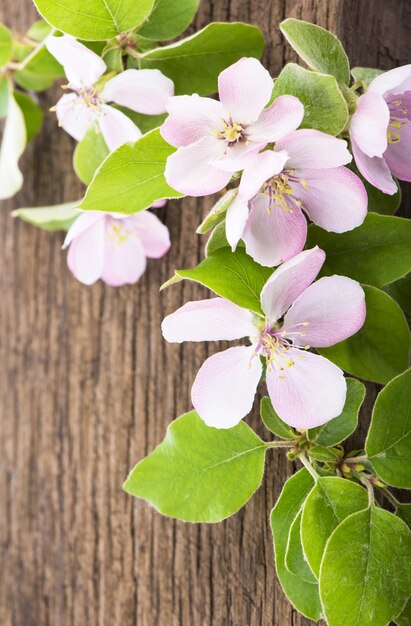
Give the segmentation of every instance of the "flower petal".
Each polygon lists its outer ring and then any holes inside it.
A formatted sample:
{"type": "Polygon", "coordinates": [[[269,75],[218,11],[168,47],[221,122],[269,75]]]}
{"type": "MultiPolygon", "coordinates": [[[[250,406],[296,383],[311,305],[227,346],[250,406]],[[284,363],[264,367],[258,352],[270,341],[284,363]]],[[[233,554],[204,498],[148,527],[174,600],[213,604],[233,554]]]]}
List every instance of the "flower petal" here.
{"type": "Polygon", "coordinates": [[[296,172],[296,176],[302,175],[305,180],[304,184],[291,182],[295,197],[302,201],[302,207],[314,223],[329,231],[339,233],[351,230],[362,224],[367,213],[368,199],[367,192],[360,178],[348,169],[344,167],[325,170],[307,170],[296,172]]]}
{"type": "Polygon", "coordinates": [[[144,272],[146,267],[146,259],[140,238],[136,235],[132,218],[127,218],[120,220],[111,217],[107,217],[106,228],[106,241],[103,272],[101,278],[107,284],[114,287],[136,283],[144,272]]]}
{"type": "Polygon", "coordinates": [[[246,245],[246,251],[255,261],[264,266],[273,267],[292,258],[303,249],[307,234],[307,222],[299,207],[295,205],[292,213],[274,205],[269,206],[269,198],[264,194],[259,194],[252,201],[250,214],[245,228],[242,237],[246,245]]]}
{"type": "Polygon", "coordinates": [[[103,214],[103,219],[95,220],[93,224],[74,238],[71,243],[67,257],[67,262],[70,269],[76,278],[81,282],[87,285],[90,285],[97,281],[102,276],[105,252],[105,238],[106,218],[103,214]]]}
{"type": "Polygon", "coordinates": [[[251,200],[260,190],[262,186],[267,180],[281,172],[288,160],[288,153],[285,151],[277,151],[267,150],[260,153],[254,153],[248,156],[246,166],[242,175],[239,187],[239,196],[245,199],[251,200]]]}
{"type": "Polygon", "coordinates": [[[394,90],[404,82],[407,78],[411,77],[411,63],[385,72],[377,76],[370,84],[368,88],[368,93],[376,93],[382,95],[389,91],[394,90]]]}
{"type": "Polygon", "coordinates": [[[275,410],[283,421],[292,426],[299,429],[312,428],[323,424],[341,414],[346,398],[346,383],[342,371],[330,361],[318,355],[291,348],[287,353],[287,358],[292,359],[294,364],[281,370],[277,367],[271,367],[267,369],[266,379],[268,392],[275,410]]]}
{"type": "Polygon", "coordinates": [[[325,253],[317,245],[313,248],[302,252],[280,266],[268,280],[264,286],[261,293],[261,303],[263,311],[269,320],[275,320],[281,318],[292,304],[305,289],[313,282],[320,270],[325,260],[325,253]]]}
{"type": "Polygon", "coordinates": [[[223,143],[212,137],[203,137],[202,139],[188,146],[182,146],[173,154],[168,157],[165,170],[165,176],[168,184],[179,192],[196,197],[201,196],[209,195],[218,191],[227,185],[231,177],[231,172],[224,172],[209,164],[209,162],[218,157],[225,148],[223,143]]]}
{"type": "Polygon", "coordinates": [[[262,365],[260,359],[254,355],[254,346],[240,346],[231,348],[222,352],[215,354],[206,360],[200,369],[193,384],[191,396],[194,408],[207,425],[217,428],[229,428],[234,426],[251,411],[256,391],[262,372],[262,365]]]}
{"type": "Polygon", "coordinates": [[[389,109],[385,101],[379,94],[373,93],[367,93],[359,97],[357,104],[357,108],[352,118],[350,128],[350,135],[360,149],[369,157],[382,156],[387,147],[387,131],[390,115],[389,109]]]}
{"type": "Polygon", "coordinates": [[[244,229],[248,219],[249,211],[248,200],[245,200],[237,195],[229,206],[226,213],[225,227],[226,231],[226,238],[232,249],[232,251],[235,251],[237,245],[243,234],[244,229]]]}
{"type": "Polygon", "coordinates": [[[355,334],[362,326],[365,320],[366,312],[364,292],[359,283],[347,277],[334,275],[330,277],[324,277],[312,284],[301,294],[288,311],[284,319],[284,329],[287,337],[293,340],[294,345],[303,347],[307,344],[314,347],[328,347],[340,342],[355,334]]]}
{"type": "Polygon", "coordinates": [[[194,94],[189,96],[176,96],[169,99],[166,107],[169,115],[163,124],[160,129],[161,134],[166,141],[176,147],[189,145],[208,135],[214,130],[222,130],[223,125],[224,110],[220,102],[194,94]]]}
{"type": "Polygon", "coordinates": [[[80,213],[80,215],[70,227],[66,235],[62,248],[64,249],[68,247],[72,241],[85,231],[96,223],[100,220],[105,221],[105,213],[98,211],[87,211],[80,213]]]}
{"type": "Polygon", "coordinates": [[[163,320],[162,327],[163,336],[167,341],[180,343],[186,341],[209,341],[232,340],[254,335],[257,331],[254,325],[251,313],[224,299],[216,297],[204,300],[188,302],[163,320]]]}
{"type": "Polygon", "coordinates": [[[411,181],[411,123],[407,120],[406,125],[400,129],[400,140],[389,144],[384,156],[386,162],[392,174],[402,181],[411,181]]]}
{"type": "Polygon", "coordinates": [[[148,211],[143,211],[128,219],[133,221],[145,253],[148,258],[161,258],[170,249],[170,237],[168,228],[152,213],[148,211]]]}
{"type": "Polygon", "coordinates": [[[281,139],[276,143],[276,150],[286,150],[289,155],[288,167],[302,169],[308,168],[315,169],[334,168],[348,163],[353,159],[347,147],[347,142],[322,132],[314,130],[305,129],[301,129],[293,132],[281,139]]]}
{"type": "Polygon", "coordinates": [[[142,134],[139,128],[122,112],[108,105],[102,105],[101,109],[101,113],[98,118],[99,126],[105,141],[110,151],[113,151],[122,145],[128,142],[134,142],[138,140],[142,134]]]}
{"type": "Polygon", "coordinates": [[[95,124],[98,118],[98,112],[94,111],[89,107],[86,107],[83,100],[73,93],[63,95],[56,105],[56,113],[59,124],[68,134],[78,141],[82,139],[93,124],[95,124]]]}
{"type": "Polygon", "coordinates": [[[118,104],[140,113],[150,115],[157,115],[166,112],[166,105],[167,101],[174,93],[174,83],[159,70],[155,69],[129,69],[108,80],[101,93],[101,97],[107,102],[114,102],[118,104]]]}
{"type": "Polygon", "coordinates": [[[357,166],[361,174],[368,182],[388,195],[394,195],[397,191],[397,187],[393,179],[389,168],[384,158],[376,157],[371,158],[364,154],[356,144],[354,140],[352,140],[351,145],[354,158],[357,166]]]}
{"type": "Polygon", "coordinates": [[[270,99],[273,91],[273,81],[269,73],[262,65],[259,61],[254,58],[243,58],[238,61],[220,73],[218,80],[218,86],[220,101],[235,123],[256,121],[264,107],[270,99]]]}
{"type": "Polygon", "coordinates": [[[298,128],[301,123],[304,116],[304,107],[300,100],[293,96],[284,95],[277,98],[268,108],[263,110],[257,121],[250,126],[248,130],[252,141],[263,142],[268,142],[277,141],[298,128]]]}
{"type": "Polygon", "coordinates": [[[106,64],[98,55],[79,42],[72,36],[65,34],[61,37],[50,36],[46,39],[45,44],[48,50],[64,68],[65,73],[70,85],[80,87],[80,86],[89,87],[93,86],[106,70],[106,64]]]}

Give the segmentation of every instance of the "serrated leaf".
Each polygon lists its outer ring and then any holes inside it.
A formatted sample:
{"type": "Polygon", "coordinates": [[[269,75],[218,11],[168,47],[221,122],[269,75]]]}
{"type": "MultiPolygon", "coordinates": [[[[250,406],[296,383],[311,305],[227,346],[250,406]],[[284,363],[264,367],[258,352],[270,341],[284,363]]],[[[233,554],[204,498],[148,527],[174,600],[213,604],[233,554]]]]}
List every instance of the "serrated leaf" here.
{"type": "Polygon", "coordinates": [[[365,323],[358,333],[346,340],[329,348],[319,348],[318,352],[332,361],[347,372],[363,379],[378,383],[384,384],[402,372],[407,369],[410,345],[410,332],[404,315],[398,304],[384,292],[374,287],[368,286],[363,286],[365,292],[367,313],[365,323]]]}
{"type": "Polygon", "coordinates": [[[174,38],[181,34],[189,25],[192,21],[198,8],[200,0],[178,0],[178,3],[173,0],[156,0],[154,7],[148,19],[139,30],[139,34],[149,39],[153,39],[157,41],[162,41],[174,38]]]}
{"type": "Polygon", "coordinates": [[[81,141],[76,146],[73,156],[73,166],[77,175],[83,183],[87,185],[91,183],[95,173],[110,152],[101,133],[97,127],[91,127],[81,141]]]}
{"type": "Polygon", "coordinates": [[[309,226],[306,247],[310,248],[317,245],[326,252],[326,259],[322,269],[322,275],[341,274],[370,285],[381,287],[397,280],[411,271],[411,220],[398,217],[381,215],[369,213],[362,225],[348,232],[336,234],[326,231],[315,225],[309,226]]]}
{"type": "Polygon", "coordinates": [[[352,434],[356,428],[358,423],[358,414],[365,397],[366,392],[365,387],[360,381],[350,378],[346,378],[347,388],[347,394],[345,404],[342,413],[337,417],[316,428],[309,429],[308,434],[309,439],[324,446],[334,446],[340,443],[352,434]]]}
{"type": "Polygon", "coordinates": [[[311,68],[325,74],[332,74],[342,83],[348,84],[350,80],[350,67],[347,55],[339,39],[332,33],[317,25],[293,18],[288,18],[280,24],[280,29],[290,44],[299,55],[307,64],[311,68]]]}
{"type": "Polygon", "coordinates": [[[320,592],[326,618],[329,626],[347,626],[347,618],[353,624],[364,626],[385,626],[402,611],[408,599],[411,582],[411,534],[405,523],[392,514],[375,506],[348,516],[334,531],[327,544],[321,565],[320,578],[320,592]]]}
{"type": "Polygon", "coordinates": [[[366,508],[368,504],[368,495],[366,490],[359,485],[339,477],[320,477],[307,499],[302,512],[301,529],[302,544],[305,556],[314,574],[319,577],[322,557],[328,540],[335,528],[349,515],[366,508]]]}
{"type": "Polygon", "coordinates": [[[176,276],[182,279],[190,279],[207,287],[218,295],[231,301],[239,306],[261,314],[260,293],[265,283],[271,275],[273,270],[259,265],[240,248],[233,253],[230,249],[222,248],[217,250],[202,261],[195,269],[176,270],[176,276]]]}
{"type": "Polygon", "coordinates": [[[58,231],[60,230],[67,231],[80,214],[77,208],[81,200],[52,206],[20,208],[12,212],[12,217],[18,217],[24,221],[42,229],[50,231],[58,231]]]}
{"type": "Polygon", "coordinates": [[[365,446],[366,453],[375,471],[382,480],[393,486],[404,488],[411,488],[410,460],[411,456],[411,369],[408,370],[391,381],[380,393],[375,403],[370,427],[365,446]]]}
{"type": "Polygon", "coordinates": [[[353,77],[356,82],[360,83],[364,91],[368,89],[369,85],[376,77],[382,73],[382,70],[370,68],[362,67],[356,67],[351,69],[351,73],[353,77]]]}
{"type": "Polygon", "coordinates": [[[161,137],[159,130],[155,129],[142,137],[136,142],[132,144],[125,144],[109,155],[96,174],[87,190],[84,200],[80,208],[84,210],[96,210],[119,213],[130,215],[148,208],[155,202],[164,198],[177,198],[183,196],[168,185],[164,176],[165,166],[168,156],[176,150],[161,137]]]}
{"type": "Polygon", "coordinates": [[[10,31],[4,24],[0,24],[0,68],[4,67],[8,64],[11,59],[12,51],[12,35],[10,31]]]}
{"type": "Polygon", "coordinates": [[[267,396],[262,398],[260,405],[260,411],[261,417],[266,428],[279,437],[286,440],[291,439],[296,437],[296,433],[290,426],[283,422],[274,409],[270,398],[267,396]]]}
{"type": "Polygon", "coordinates": [[[12,85],[9,86],[8,108],[6,122],[4,128],[0,153],[0,199],[6,199],[11,197],[20,190],[23,184],[23,176],[18,166],[18,162],[26,147],[27,135],[26,127],[23,113],[17,103],[12,91],[12,85]]]}
{"type": "Polygon", "coordinates": [[[274,82],[273,98],[283,95],[293,95],[299,98],[304,106],[305,114],[301,127],[315,129],[333,135],[340,134],[348,122],[348,107],[345,99],[334,76],[321,74],[307,70],[293,63],[288,63],[274,82]]]}
{"type": "Polygon", "coordinates": [[[317,580],[310,568],[305,558],[301,541],[301,521],[302,513],[301,510],[294,520],[291,526],[287,546],[285,560],[286,568],[292,573],[307,582],[316,584],[317,580]]]}
{"type": "Polygon", "coordinates": [[[36,7],[45,20],[57,29],[81,39],[96,41],[110,39],[123,32],[137,28],[149,16],[154,4],[154,0],[102,0],[87,0],[86,4],[83,0],[33,0],[36,7]]]}
{"type": "Polygon", "coordinates": [[[204,96],[213,93],[217,90],[217,78],[221,71],[244,56],[260,58],[264,48],[264,40],[260,30],[255,26],[239,23],[212,23],[193,35],[168,46],[149,51],[142,55],[140,61],[142,68],[157,68],[174,81],[176,94],[188,94],[197,93],[204,96]]]}
{"type": "Polygon", "coordinates": [[[327,463],[332,462],[337,462],[341,457],[341,453],[335,449],[320,445],[313,445],[308,451],[310,458],[316,461],[327,463]]]}
{"type": "MultiPolygon", "coordinates": [[[[214,253],[217,250],[221,248],[227,248],[231,250],[231,248],[227,240],[225,229],[225,221],[221,222],[215,226],[210,235],[205,246],[204,253],[205,257],[207,257],[214,253]]],[[[237,248],[241,248],[245,249],[245,244],[241,239],[238,243],[237,248]]]]}
{"type": "Polygon", "coordinates": [[[184,521],[197,522],[217,522],[234,514],[246,503],[260,485],[263,475],[265,453],[267,446],[243,421],[231,429],[217,429],[206,426],[194,410],[173,421],[168,428],[164,441],[132,470],[124,485],[124,490],[128,493],[148,501],[161,513],[184,521]]]}
{"type": "Polygon", "coordinates": [[[302,469],[287,480],[271,514],[271,527],[273,535],[277,576],[284,592],[288,599],[297,610],[310,619],[317,621],[322,617],[322,612],[319,598],[318,585],[304,581],[301,577],[295,575],[286,568],[285,559],[289,535],[292,524],[299,513],[307,497],[314,485],[314,480],[306,469],[302,469]]]}
{"type": "Polygon", "coordinates": [[[15,99],[19,107],[23,114],[26,128],[26,135],[27,133],[26,142],[28,143],[37,136],[41,128],[44,117],[44,113],[40,106],[27,94],[21,92],[15,91],[14,94],[15,99]]]}
{"type": "Polygon", "coordinates": [[[214,228],[224,220],[228,208],[236,196],[237,194],[237,189],[230,189],[220,198],[212,208],[206,217],[197,229],[196,232],[199,234],[206,234],[210,229],[214,228]]]}

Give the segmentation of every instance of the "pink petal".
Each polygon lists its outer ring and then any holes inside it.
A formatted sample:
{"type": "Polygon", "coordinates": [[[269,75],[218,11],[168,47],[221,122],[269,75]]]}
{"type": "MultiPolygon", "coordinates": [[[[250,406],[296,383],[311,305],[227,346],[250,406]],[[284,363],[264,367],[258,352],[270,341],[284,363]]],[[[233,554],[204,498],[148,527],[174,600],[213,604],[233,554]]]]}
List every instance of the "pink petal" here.
{"type": "Polygon", "coordinates": [[[394,195],[397,191],[397,187],[391,175],[390,170],[384,158],[376,157],[371,158],[364,154],[352,139],[351,146],[356,164],[361,174],[368,182],[388,195],[394,195]]]}
{"type": "Polygon", "coordinates": [[[278,152],[267,150],[266,151],[249,155],[244,171],[242,175],[239,187],[239,194],[242,198],[250,200],[259,192],[263,184],[272,177],[278,174],[282,171],[288,160],[288,153],[284,151],[278,152]]]}
{"type": "Polygon", "coordinates": [[[246,251],[255,261],[264,266],[272,267],[290,259],[303,250],[307,234],[307,222],[299,207],[295,205],[292,212],[270,205],[268,196],[264,194],[259,194],[252,201],[250,214],[242,237],[246,245],[246,251]]]}
{"type": "Polygon", "coordinates": [[[251,140],[259,142],[268,142],[277,141],[298,128],[301,123],[304,116],[304,107],[297,97],[284,95],[279,97],[266,109],[261,113],[257,121],[250,126],[248,130],[251,140]]]}
{"type": "Polygon", "coordinates": [[[149,258],[161,258],[170,249],[170,237],[168,228],[152,213],[148,211],[143,211],[129,218],[133,223],[144,250],[145,255],[149,258]]]}
{"type": "Polygon", "coordinates": [[[114,287],[136,283],[143,273],[146,266],[146,259],[143,246],[139,238],[135,233],[133,221],[129,218],[119,220],[108,217],[106,225],[104,265],[101,278],[107,284],[114,287]]]}
{"type": "Polygon", "coordinates": [[[223,171],[234,173],[252,166],[253,168],[255,159],[259,154],[260,150],[265,147],[265,144],[249,142],[241,142],[231,145],[224,141],[219,141],[224,147],[224,151],[222,149],[219,157],[211,161],[210,164],[223,171]]]}
{"type": "Polygon", "coordinates": [[[290,156],[287,166],[294,168],[304,169],[306,168],[315,169],[334,168],[348,163],[353,159],[347,147],[347,142],[332,136],[316,130],[301,129],[291,133],[276,143],[276,150],[286,150],[290,156]]]}
{"type": "Polygon", "coordinates": [[[224,110],[220,102],[209,98],[205,98],[194,94],[190,96],[176,96],[169,99],[167,103],[167,110],[169,115],[161,127],[161,134],[166,141],[176,147],[189,145],[208,135],[214,131],[220,131],[223,127],[224,110]]]}
{"type": "Polygon", "coordinates": [[[377,156],[381,158],[387,147],[387,131],[390,115],[389,109],[386,103],[382,97],[375,93],[367,93],[359,97],[357,104],[357,108],[352,118],[350,128],[350,135],[362,152],[371,157],[377,156]]]}
{"type": "Polygon", "coordinates": [[[105,219],[99,219],[73,239],[70,246],[67,257],[67,262],[70,269],[76,278],[81,282],[87,285],[93,284],[102,276],[104,260],[105,246],[105,233],[106,223],[105,219]]]}
{"type": "Polygon", "coordinates": [[[179,192],[196,197],[208,195],[217,192],[227,185],[231,177],[231,172],[224,172],[209,164],[209,162],[217,158],[225,148],[224,143],[213,137],[204,137],[195,143],[188,146],[180,147],[175,153],[168,157],[165,172],[165,176],[168,184],[179,192]]]}
{"type": "Polygon", "coordinates": [[[283,421],[292,426],[299,429],[312,428],[323,424],[341,414],[346,398],[346,383],[342,371],[335,365],[328,360],[321,356],[300,350],[291,348],[286,355],[286,359],[291,359],[293,363],[290,367],[286,366],[282,370],[276,366],[268,368],[266,378],[268,392],[275,410],[283,421]]]}
{"type": "Polygon", "coordinates": [[[209,341],[232,340],[254,335],[258,332],[254,325],[251,313],[224,299],[216,297],[204,300],[188,302],[164,319],[162,325],[162,334],[167,341],[180,343],[186,341],[209,341]]]}
{"type": "Polygon", "coordinates": [[[302,207],[314,223],[329,231],[339,233],[351,230],[362,224],[367,213],[368,199],[366,190],[360,178],[344,167],[325,170],[318,170],[314,169],[296,172],[295,176],[301,176],[305,182],[301,183],[290,182],[295,197],[302,201],[302,207]]]}
{"type": "Polygon", "coordinates": [[[226,238],[232,249],[232,251],[235,251],[237,245],[242,236],[249,214],[248,200],[243,199],[237,195],[229,206],[226,213],[225,227],[226,229],[226,238]]]}
{"type": "Polygon", "coordinates": [[[64,249],[68,247],[72,241],[100,220],[105,221],[105,214],[99,211],[85,211],[87,212],[82,212],[69,229],[65,238],[62,248],[64,249]]]}
{"type": "Polygon", "coordinates": [[[331,346],[344,340],[356,333],[363,325],[366,313],[364,292],[359,283],[347,277],[334,275],[330,277],[324,277],[312,284],[301,294],[288,311],[284,319],[284,330],[296,346],[303,346],[324,347],[331,346]]]}
{"type": "Polygon", "coordinates": [[[311,249],[301,252],[296,256],[282,264],[267,281],[262,290],[261,295],[261,302],[262,308],[266,316],[270,320],[276,320],[282,317],[291,305],[306,288],[313,282],[320,270],[325,260],[325,253],[317,246],[311,249]]]}
{"type": "Polygon", "coordinates": [[[83,139],[89,128],[96,123],[98,116],[98,112],[94,111],[89,107],[85,106],[83,99],[72,93],[63,95],[56,105],[56,113],[59,124],[68,134],[78,141],[83,139]]]}
{"type": "Polygon", "coordinates": [[[128,142],[135,142],[141,137],[142,133],[132,120],[119,110],[107,105],[102,105],[100,114],[98,120],[99,126],[105,141],[110,151],[113,151],[122,145],[128,142]]]}
{"type": "Polygon", "coordinates": [[[407,78],[411,77],[411,63],[385,72],[377,76],[370,84],[368,90],[369,93],[376,93],[382,95],[389,91],[393,90],[404,82],[407,78]]]}
{"type": "Polygon", "coordinates": [[[61,37],[49,36],[44,43],[49,51],[63,67],[70,85],[80,87],[89,87],[93,86],[106,70],[106,64],[100,57],[78,41],[74,37],[65,34],[61,37]]]}
{"type": "Polygon", "coordinates": [[[101,98],[107,102],[113,102],[143,114],[152,115],[157,115],[166,112],[166,105],[167,101],[174,93],[174,83],[160,71],[156,69],[145,69],[141,70],[133,69],[128,69],[108,81],[105,85],[101,93],[101,98]]]}
{"type": "Polygon", "coordinates": [[[394,176],[403,181],[411,182],[411,125],[408,120],[408,123],[400,129],[400,140],[389,144],[384,156],[387,165],[394,176]]]}
{"type": "Polygon", "coordinates": [[[151,205],[151,208],[160,208],[164,207],[167,203],[168,199],[163,199],[155,202],[151,205]]]}
{"type": "Polygon", "coordinates": [[[193,385],[191,394],[193,406],[207,425],[217,428],[229,428],[234,426],[251,411],[256,391],[262,372],[262,367],[260,359],[254,355],[254,346],[240,346],[231,348],[222,352],[215,354],[206,360],[198,373],[193,385]]]}
{"type": "Polygon", "coordinates": [[[273,81],[268,72],[259,61],[253,58],[243,58],[238,61],[220,73],[218,81],[219,94],[220,100],[234,122],[250,122],[256,120],[271,97],[273,89],[273,81]]]}

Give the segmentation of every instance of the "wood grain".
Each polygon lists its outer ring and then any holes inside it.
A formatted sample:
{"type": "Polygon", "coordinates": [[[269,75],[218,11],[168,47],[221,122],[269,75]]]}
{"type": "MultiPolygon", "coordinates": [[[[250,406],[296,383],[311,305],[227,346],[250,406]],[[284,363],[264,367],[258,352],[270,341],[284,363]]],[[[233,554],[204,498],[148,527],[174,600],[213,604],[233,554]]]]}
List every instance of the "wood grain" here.
{"type": "MultiPolygon", "coordinates": [[[[160,441],[170,420],[190,408],[190,388],[194,375],[206,355],[216,347],[167,345],[161,340],[160,323],[165,314],[203,291],[186,283],[158,295],[158,286],[178,267],[191,267],[201,258],[203,239],[192,235],[210,201],[185,200],[171,204],[159,213],[171,230],[173,248],[166,259],[151,263],[139,285],[115,290],[100,284],[88,288],[77,283],[67,270],[61,235],[44,233],[10,218],[9,213],[14,207],[51,204],[79,198],[83,191],[71,168],[73,142],[57,127],[54,116],[48,113],[43,130],[23,159],[25,188],[13,201],[2,203],[0,219],[0,504],[0,626],[307,626],[312,623],[293,611],[284,597],[275,576],[268,514],[287,476],[295,470],[280,451],[269,456],[263,487],[241,513],[220,525],[188,525],[164,519],[146,505],[125,495],[120,488],[130,468],[160,441]]],[[[266,64],[275,76],[287,60],[296,58],[280,37],[277,23],[287,16],[301,17],[334,30],[343,39],[353,63],[388,68],[411,61],[411,5],[408,0],[203,0],[196,22],[198,28],[213,20],[246,20],[261,27],[267,39],[266,64]]],[[[0,17],[12,29],[24,31],[36,15],[30,0],[0,0],[0,17]]],[[[55,103],[57,91],[40,99],[45,106],[55,103]]],[[[249,421],[262,433],[256,411],[249,421]]],[[[368,408],[376,391],[370,386],[368,408]]]]}

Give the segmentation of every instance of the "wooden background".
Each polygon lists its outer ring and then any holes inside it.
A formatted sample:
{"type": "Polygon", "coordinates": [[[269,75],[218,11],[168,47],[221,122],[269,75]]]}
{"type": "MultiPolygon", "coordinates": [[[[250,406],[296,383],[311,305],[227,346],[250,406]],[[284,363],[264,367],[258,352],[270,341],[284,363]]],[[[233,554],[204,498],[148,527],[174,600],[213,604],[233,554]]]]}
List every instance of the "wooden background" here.
{"type": "MultiPolygon", "coordinates": [[[[16,207],[52,204],[80,198],[82,189],[71,168],[73,143],[65,133],[58,130],[54,115],[49,113],[42,131],[23,159],[25,189],[12,201],[2,203],[0,218],[0,502],[0,626],[307,626],[312,623],[293,612],[276,582],[268,515],[285,479],[294,469],[281,451],[269,455],[264,485],[243,511],[223,524],[195,526],[164,519],[145,504],[125,495],[120,488],[130,468],[160,441],[170,420],[190,408],[190,385],[209,348],[202,345],[165,345],[160,335],[161,318],[190,298],[200,296],[200,289],[187,284],[158,295],[158,287],[177,267],[192,267],[201,257],[203,239],[192,235],[208,203],[190,200],[172,203],[160,213],[171,230],[173,245],[168,257],[159,262],[152,262],[138,286],[115,289],[98,284],[89,289],[79,284],[68,272],[60,234],[47,234],[10,218],[9,211],[16,207]]],[[[280,36],[278,24],[284,17],[298,16],[329,28],[342,37],[353,64],[391,68],[411,61],[411,2],[407,0],[203,0],[196,22],[197,29],[214,20],[244,20],[261,27],[268,41],[264,60],[274,76],[293,55],[280,36]]],[[[24,31],[36,15],[30,0],[0,0],[0,19],[15,30],[24,31]]],[[[55,103],[59,90],[43,99],[46,106],[55,103]]],[[[370,387],[368,405],[376,391],[370,387]]],[[[249,421],[258,426],[257,413],[249,421]]]]}

